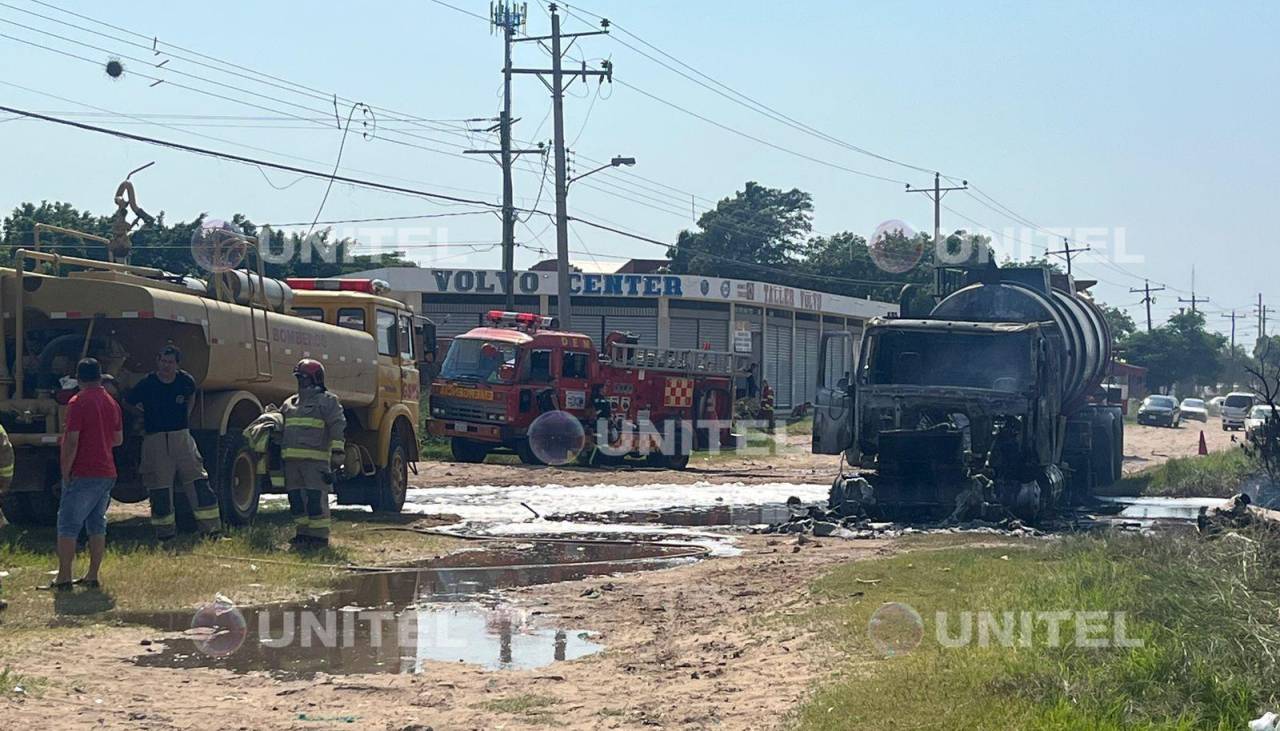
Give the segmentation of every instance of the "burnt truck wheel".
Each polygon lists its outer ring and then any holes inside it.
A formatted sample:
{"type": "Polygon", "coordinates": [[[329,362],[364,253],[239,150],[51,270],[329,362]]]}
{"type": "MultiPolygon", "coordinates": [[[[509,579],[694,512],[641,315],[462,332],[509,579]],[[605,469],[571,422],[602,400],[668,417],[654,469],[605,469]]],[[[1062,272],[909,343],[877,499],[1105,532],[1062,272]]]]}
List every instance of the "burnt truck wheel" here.
{"type": "Polygon", "coordinates": [[[453,461],[467,463],[479,463],[483,462],[489,451],[488,445],[459,437],[452,437],[450,445],[453,461]]]}
{"type": "Polygon", "coordinates": [[[11,491],[0,495],[0,509],[8,523],[16,526],[29,527],[43,527],[56,525],[58,500],[51,486],[44,491],[11,491]]]}
{"type": "Polygon", "coordinates": [[[377,470],[376,480],[371,492],[370,506],[375,513],[400,513],[406,500],[408,485],[408,450],[404,429],[398,430],[389,446],[386,466],[377,470]]]}
{"type": "MultiPolygon", "coordinates": [[[[255,468],[255,456],[243,434],[234,430],[218,439],[217,458],[214,463],[214,469],[210,475],[211,485],[218,497],[221,516],[224,525],[235,526],[249,526],[258,513],[263,477],[257,474],[255,468]]],[[[180,509],[176,514],[181,522],[184,511],[180,509]]]]}

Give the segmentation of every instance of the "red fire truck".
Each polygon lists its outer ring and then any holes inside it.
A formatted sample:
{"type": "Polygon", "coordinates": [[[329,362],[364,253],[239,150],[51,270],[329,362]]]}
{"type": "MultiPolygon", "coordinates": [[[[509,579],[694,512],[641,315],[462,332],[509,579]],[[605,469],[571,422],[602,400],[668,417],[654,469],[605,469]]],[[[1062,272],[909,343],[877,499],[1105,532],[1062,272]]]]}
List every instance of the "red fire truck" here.
{"type": "Polygon", "coordinates": [[[494,450],[512,450],[527,464],[542,463],[529,444],[529,428],[539,416],[556,410],[573,416],[582,426],[588,441],[578,461],[593,464],[617,464],[626,459],[643,458],[651,466],[684,469],[693,450],[736,447],[737,437],[731,433],[733,381],[740,357],[724,351],[658,348],[639,345],[633,335],[617,332],[607,335],[604,348],[597,350],[589,335],[558,330],[558,320],[529,313],[490,311],[485,318],[490,322],[454,339],[432,385],[428,429],[433,436],[450,438],[453,457],[461,462],[479,462],[494,450]]]}

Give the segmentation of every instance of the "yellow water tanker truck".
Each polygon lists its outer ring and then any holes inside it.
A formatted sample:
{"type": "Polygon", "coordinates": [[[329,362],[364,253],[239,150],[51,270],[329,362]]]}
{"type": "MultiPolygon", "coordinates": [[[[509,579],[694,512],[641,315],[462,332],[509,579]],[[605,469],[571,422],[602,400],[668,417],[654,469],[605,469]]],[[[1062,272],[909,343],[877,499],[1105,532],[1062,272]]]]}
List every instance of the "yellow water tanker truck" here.
{"type": "MultiPolygon", "coordinates": [[[[0,418],[16,449],[16,479],[0,500],[5,519],[14,524],[50,524],[55,519],[60,487],[59,444],[76,361],[88,355],[98,359],[122,396],[152,370],[158,350],[170,343],[182,349],[182,366],[199,384],[190,424],[219,500],[224,523],[248,525],[256,514],[261,493],[274,491],[268,476],[259,474],[242,431],[271,404],[279,404],[297,389],[292,367],[304,356],[325,364],[327,388],[343,402],[347,422],[345,467],[336,477],[334,489],[340,503],[367,505],[380,512],[398,512],[403,506],[409,471],[418,460],[419,392],[418,357],[423,345],[410,308],[383,295],[383,283],[372,280],[274,280],[242,268],[210,274],[207,282],[154,269],[19,249],[8,267],[0,270],[0,418]]],[[[148,495],[139,478],[141,423],[126,410],[125,443],[115,451],[119,478],[112,497],[123,502],[141,502],[148,495]]],[[[191,520],[189,506],[179,505],[179,521],[191,520]]]]}

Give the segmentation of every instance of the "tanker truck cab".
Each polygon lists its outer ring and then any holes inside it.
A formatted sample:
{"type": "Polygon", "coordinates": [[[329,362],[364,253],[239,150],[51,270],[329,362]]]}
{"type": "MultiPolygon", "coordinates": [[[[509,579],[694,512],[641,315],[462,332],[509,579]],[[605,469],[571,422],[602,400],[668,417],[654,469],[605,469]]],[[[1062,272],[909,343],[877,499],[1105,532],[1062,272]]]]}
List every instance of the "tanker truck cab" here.
{"type": "Polygon", "coordinates": [[[401,302],[383,295],[389,287],[381,280],[289,278],[285,281],[295,291],[291,313],[296,316],[369,335],[369,347],[361,351],[375,357],[367,358],[357,354],[317,354],[310,349],[290,349],[289,356],[319,358],[327,370],[354,371],[354,376],[362,380],[373,376],[372,398],[353,404],[343,399],[348,424],[346,465],[334,488],[339,504],[366,504],[381,512],[400,512],[408,487],[408,471],[419,459],[417,429],[419,423],[421,383],[418,369],[419,355],[424,351],[423,328],[417,326],[415,314],[401,302]]]}

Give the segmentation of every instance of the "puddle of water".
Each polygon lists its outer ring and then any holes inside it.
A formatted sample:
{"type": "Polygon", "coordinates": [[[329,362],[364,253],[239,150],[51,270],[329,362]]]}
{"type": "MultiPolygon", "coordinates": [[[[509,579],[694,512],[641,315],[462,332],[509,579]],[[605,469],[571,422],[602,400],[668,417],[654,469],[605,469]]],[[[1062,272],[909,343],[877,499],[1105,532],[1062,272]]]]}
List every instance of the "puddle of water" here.
{"type": "Polygon", "coordinates": [[[785,522],[798,513],[804,513],[809,504],[794,507],[779,503],[740,506],[732,505],[720,505],[700,507],[677,507],[644,511],[627,511],[596,513],[577,512],[562,516],[554,516],[547,519],[574,522],[590,522],[616,524],[656,524],[687,527],[712,527],[723,526],[744,527],[785,522]]]}
{"type": "Polygon", "coordinates": [[[545,626],[538,615],[500,601],[498,590],[634,571],[663,568],[694,560],[687,547],[652,544],[532,541],[487,546],[448,555],[401,571],[360,574],[346,578],[335,591],[306,602],[201,613],[199,624],[205,629],[192,631],[194,611],[121,614],[122,620],[185,636],[165,642],[166,648],[136,656],[135,662],[142,666],[181,668],[212,667],[238,672],[265,671],[304,677],[318,673],[421,673],[428,661],[465,662],[493,669],[533,668],[598,652],[604,647],[592,641],[590,631],[545,626]]]}
{"type": "Polygon", "coordinates": [[[1136,498],[1104,498],[1103,501],[1116,503],[1124,506],[1116,517],[1120,518],[1142,520],[1196,520],[1202,507],[1218,505],[1224,501],[1220,498],[1177,498],[1140,497],[1136,498]]]}

